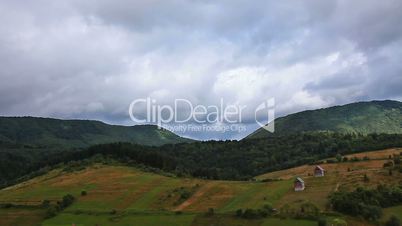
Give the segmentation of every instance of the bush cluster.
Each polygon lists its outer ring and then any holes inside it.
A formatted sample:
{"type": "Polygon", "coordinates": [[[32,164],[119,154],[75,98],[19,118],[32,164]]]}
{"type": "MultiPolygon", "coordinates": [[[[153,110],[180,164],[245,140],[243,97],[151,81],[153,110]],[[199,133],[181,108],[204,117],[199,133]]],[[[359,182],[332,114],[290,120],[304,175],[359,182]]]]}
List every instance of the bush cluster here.
{"type": "Polygon", "coordinates": [[[244,210],[240,209],[237,210],[235,214],[238,218],[239,217],[247,219],[257,219],[266,217],[270,216],[275,212],[271,205],[267,205],[269,204],[265,205],[262,208],[258,209],[251,209],[249,208],[244,210]]]}
{"type": "Polygon", "coordinates": [[[330,202],[332,205],[334,210],[338,211],[342,213],[354,216],[361,216],[367,219],[374,220],[379,219],[382,215],[382,208],[384,208],[397,205],[402,203],[402,188],[397,186],[390,187],[381,185],[374,189],[370,189],[359,187],[355,191],[349,192],[345,192],[341,191],[333,193],[330,197],[330,202]]]}
{"type": "Polygon", "coordinates": [[[46,200],[43,201],[42,206],[47,207],[46,216],[46,218],[50,218],[55,216],[64,209],[71,205],[75,200],[74,196],[70,195],[72,194],[68,194],[64,196],[63,196],[61,201],[57,201],[56,205],[51,205],[49,204],[51,203],[46,200]]]}

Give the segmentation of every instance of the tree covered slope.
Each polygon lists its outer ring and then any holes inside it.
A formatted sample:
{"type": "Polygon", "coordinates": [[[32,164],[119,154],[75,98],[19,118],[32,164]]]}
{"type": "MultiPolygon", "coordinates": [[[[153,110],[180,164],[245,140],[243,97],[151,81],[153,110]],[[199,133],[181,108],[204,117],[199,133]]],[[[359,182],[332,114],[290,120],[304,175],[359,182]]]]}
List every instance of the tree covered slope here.
{"type": "Polygon", "coordinates": [[[262,138],[266,137],[291,134],[310,131],[331,131],[343,133],[360,133],[364,134],[375,133],[386,133],[390,134],[397,133],[402,133],[402,103],[397,101],[386,100],[384,101],[358,102],[345,105],[313,110],[304,111],[279,118],[275,120],[275,133],[271,133],[261,128],[245,138],[247,139],[262,138]]]}
{"type": "Polygon", "coordinates": [[[106,124],[99,121],[81,120],[63,120],[47,118],[21,117],[0,117],[0,144],[5,145],[12,145],[19,144],[43,147],[74,148],[85,147],[96,144],[116,142],[128,142],[146,145],[153,145],[157,146],[165,144],[187,142],[190,140],[178,136],[170,131],[158,129],[156,126],[149,125],[133,126],[119,126],[106,124]]]}

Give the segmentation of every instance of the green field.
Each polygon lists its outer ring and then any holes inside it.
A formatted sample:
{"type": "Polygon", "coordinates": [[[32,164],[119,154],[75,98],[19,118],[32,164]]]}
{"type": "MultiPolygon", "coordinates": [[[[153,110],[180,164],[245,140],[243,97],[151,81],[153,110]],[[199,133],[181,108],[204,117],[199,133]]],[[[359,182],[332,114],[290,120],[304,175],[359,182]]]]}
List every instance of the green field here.
{"type": "MultiPolygon", "coordinates": [[[[48,174],[0,191],[0,202],[5,203],[26,204],[38,205],[44,200],[55,202],[68,193],[76,197],[76,201],[61,213],[55,217],[44,221],[43,225],[96,225],[129,225],[133,222],[140,225],[173,225],[177,226],[184,225],[200,225],[200,222],[218,220],[220,226],[223,222],[244,223],[243,225],[253,225],[257,222],[233,217],[233,212],[240,208],[244,209],[249,208],[257,209],[266,204],[276,205],[286,193],[292,192],[292,180],[285,180],[265,183],[257,182],[216,181],[167,177],[151,173],[143,172],[133,168],[118,166],[95,165],[84,170],[73,172],[64,172],[60,170],[54,170],[48,174]],[[216,217],[203,217],[208,208],[215,208],[216,217]],[[181,198],[181,194],[188,191],[190,197],[181,198]],[[88,193],[84,196],[80,196],[83,189],[88,193]],[[183,213],[176,216],[175,211],[179,211],[183,213]],[[226,217],[229,212],[230,217],[226,217]],[[114,210],[114,214],[110,213],[114,210]]],[[[3,223],[0,218],[0,225],[13,225],[3,223]]],[[[263,220],[259,220],[258,225],[262,224],[263,220]]],[[[267,222],[276,220],[271,218],[267,222]]],[[[43,219],[43,215],[39,217],[43,219]]]]}
{"type": "Polygon", "coordinates": [[[261,226],[276,226],[280,225],[293,226],[314,226],[318,223],[314,221],[271,218],[256,220],[247,220],[225,215],[218,215],[211,217],[207,217],[202,215],[188,214],[176,215],[159,213],[161,214],[146,214],[146,213],[135,215],[118,216],[104,215],[98,215],[94,216],[69,214],[63,213],[56,217],[43,222],[43,226],[71,226],[73,222],[77,226],[107,225],[114,226],[144,225],[155,226],[201,226],[210,225],[219,226],[230,225],[261,226]]]}
{"type": "Polygon", "coordinates": [[[71,211],[100,211],[106,212],[113,209],[132,211],[167,210],[177,210],[195,212],[203,212],[209,208],[213,208],[220,212],[234,211],[240,208],[259,208],[268,203],[275,204],[287,193],[291,192],[292,180],[287,180],[267,183],[255,182],[213,181],[194,179],[185,179],[166,177],[150,173],[146,173],[135,169],[121,166],[105,166],[97,165],[78,172],[68,173],[57,170],[50,173],[46,176],[39,177],[16,186],[0,191],[0,201],[5,202],[39,203],[43,200],[58,200],[64,195],[69,193],[76,197],[77,201],[66,210],[71,211]],[[180,194],[175,191],[180,189],[191,191],[194,199],[180,200],[180,194]],[[84,190],[88,192],[86,196],[79,195],[84,190]]]}
{"type": "Polygon", "coordinates": [[[136,225],[159,226],[163,225],[166,226],[190,226],[192,222],[195,215],[191,214],[182,215],[162,214],[143,214],[124,216],[116,216],[108,214],[93,215],[79,214],[81,215],[63,213],[54,218],[44,221],[42,225],[45,226],[71,226],[74,222],[78,226],[92,226],[97,224],[100,225],[121,226],[136,225]]]}
{"type": "MultiPolygon", "coordinates": [[[[391,176],[383,169],[384,157],[396,150],[386,150],[367,153],[373,160],[366,161],[323,165],[327,169],[325,177],[316,178],[310,175],[314,166],[303,166],[262,175],[257,179],[272,178],[282,178],[271,182],[249,181],[226,181],[185,178],[169,177],[143,171],[130,167],[116,165],[105,165],[97,164],[78,171],[66,172],[60,169],[51,171],[47,174],[8,188],[0,190],[0,203],[10,203],[21,206],[17,208],[6,208],[0,209],[0,226],[7,226],[21,225],[25,226],[52,225],[111,225],[121,226],[136,225],[146,226],[150,225],[179,226],[232,225],[255,226],[282,225],[289,226],[296,225],[301,226],[316,225],[317,222],[312,221],[272,218],[251,220],[235,217],[234,212],[239,209],[259,209],[268,203],[278,210],[284,205],[289,205],[293,210],[299,208],[301,203],[310,202],[317,206],[321,211],[327,211],[327,197],[333,190],[352,188],[358,184],[363,184],[363,174],[368,174],[371,179],[365,186],[375,186],[380,183],[401,182],[401,173],[396,172],[391,176]],[[72,205],[65,209],[55,217],[45,220],[45,209],[39,206],[44,199],[55,203],[67,194],[72,194],[76,199],[72,205]],[[306,183],[306,190],[302,192],[293,192],[293,175],[302,176],[306,183]],[[215,215],[205,216],[209,208],[214,208],[215,215]],[[86,191],[87,195],[81,195],[81,191],[86,191]]],[[[392,215],[396,215],[401,218],[402,208],[398,206],[384,210],[383,222],[392,215]]],[[[359,221],[355,219],[344,218],[353,225],[360,225],[359,221]]]]}
{"type": "Polygon", "coordinates": [[[402,205],[398,206],[397,206],[384,209],[384,214],[381,220],[385,222],[387,220],[392,216],[395,216],[399,218],[400,219],[402,219],[402,205]]]}

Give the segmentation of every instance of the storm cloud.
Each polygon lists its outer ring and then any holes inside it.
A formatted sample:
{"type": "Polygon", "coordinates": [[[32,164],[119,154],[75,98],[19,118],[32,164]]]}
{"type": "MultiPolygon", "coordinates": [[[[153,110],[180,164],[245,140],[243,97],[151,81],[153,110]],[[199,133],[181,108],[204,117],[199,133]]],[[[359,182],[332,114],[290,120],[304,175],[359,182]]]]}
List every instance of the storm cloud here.
{"type": "MultiPolygon", "coordinates": [[[[63,118],[96,119],[115,124],[133,125],[128,114],[129,105],[134,99],[150,97],[157,99],[161,103],[170,103],[176,98],[186,98],[197,104],[211,105],[218,104],[222,98],[228,104],[248,105],[252,110],[266,99],[276,98],[276,116],[286,115],[293,112],[364,100],[383,99],[402,100],[402,10],[402,1],[396,0],[383,1],[369,0],[348,1],[344,0],[323,1],[319,0],[292,1],[198,0],[152,0],[140,1],[76,0],[54,1],[50,0],[28,1],[0,0],[0,115],[26,115],[63,118]]],[[[250,133],[259,126],[254,122],[254,111],[248,110],[242,117],[248,131],[220,133],[186,133],[181,135],[202,139],[238,139],[250,133]]]]}

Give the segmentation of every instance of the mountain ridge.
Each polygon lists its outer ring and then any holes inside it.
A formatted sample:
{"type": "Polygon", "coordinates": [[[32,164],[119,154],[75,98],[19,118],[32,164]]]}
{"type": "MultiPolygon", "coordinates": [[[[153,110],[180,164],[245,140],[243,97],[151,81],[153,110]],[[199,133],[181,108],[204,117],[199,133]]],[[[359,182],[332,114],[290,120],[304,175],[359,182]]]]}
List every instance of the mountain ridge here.
{"type": "Polygon", "coordinates": [[[18,117],[10,117],[0,116],[0,143],[6,143],[27,145],[40,146],[64,146],[68,148],[86,147],[95,144],[117,142],[130,142],[145,145],[153,145],[158,146],[173,143],[189,142],[192,140],[181,137],[165,129],[159,129],[154,125],[136,125],[132,126],[112,125],[96,120],[72,119],[60,119],[28,116],[18,117]]]}
{"type": "Polygon", "coordinates": [[[360,133],[364,134],[375,133],[402,133],[402,102],[391,100],[374,100],[372,101],[364,101],[311,110],[302,111],[275,119],[275,133],[270,133],[262,128],[258,129],[247,136],[243,139],[251,139],[286,135],[294,133],[306,132],[329,131],[345,133],[360,133]]]}

